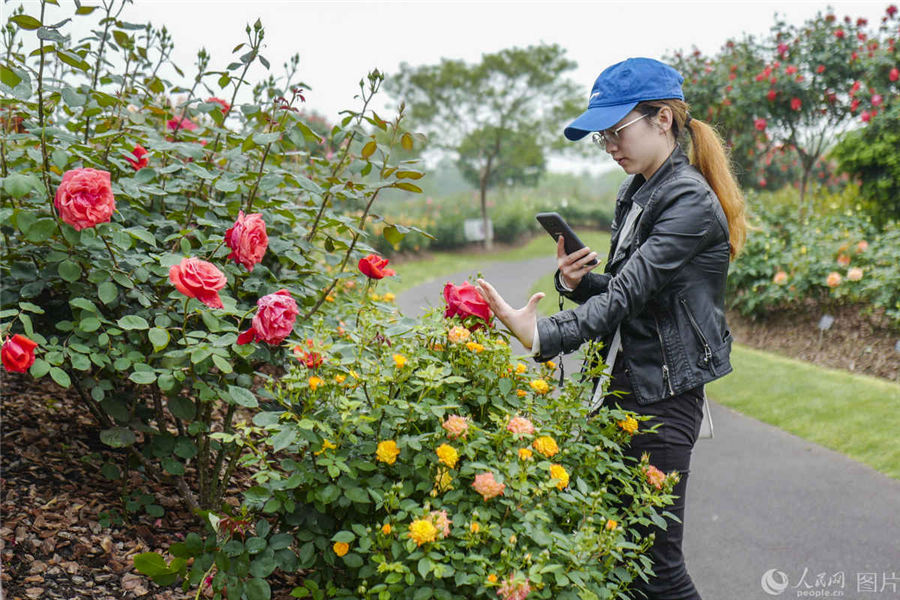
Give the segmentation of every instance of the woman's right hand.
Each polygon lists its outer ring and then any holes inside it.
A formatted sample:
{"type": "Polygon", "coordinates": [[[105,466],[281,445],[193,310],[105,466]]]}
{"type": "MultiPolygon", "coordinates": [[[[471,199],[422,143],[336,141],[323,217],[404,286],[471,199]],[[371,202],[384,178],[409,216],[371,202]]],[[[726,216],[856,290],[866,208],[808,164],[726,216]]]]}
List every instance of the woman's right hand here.
{"type": "Polygon", "coordinates": [[[558,238],[557,249],[557,261],[563,283],[569,288],[574,290],[579,284],[584,276],[596,267],[600,265],[599,261],[592,265],[587,264],[597,258],[597,253],[591,252],[589,247],[582,248],[571,254],[566,254],[564,237],[562,235],[558,238]]]}

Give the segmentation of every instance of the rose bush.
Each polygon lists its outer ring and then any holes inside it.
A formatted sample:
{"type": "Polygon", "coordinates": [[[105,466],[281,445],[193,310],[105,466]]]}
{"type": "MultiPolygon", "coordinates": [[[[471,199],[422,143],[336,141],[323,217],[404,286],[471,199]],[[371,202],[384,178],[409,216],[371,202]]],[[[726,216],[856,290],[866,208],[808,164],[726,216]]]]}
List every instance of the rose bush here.
{"type": "Polygon", "coordinates": [[[313,370],[299,360],[283,378],[270,378],[265,396],[275,404],[232,432],[213,434],[223,442],[237,441],[256,448],[257,485],[244,491],[243,512],[255,525],[238,534],[226,529],[214,514],[206,537],[195,536],[171,549],[171,558],[155,555],[151,559],[196,587],[210,575],[212,591],[235,598],[277,569],[302,572],[303,584],[291,592],[295,598],[605,598],[622,597],[635,578],[648,576],[647,540],[634,537],[634,524],[664,524],[677,474],[663,474],[645,459],[638,463],[624,457],[621,448],[634,435],[656,435],[640,427],[635,416],[610,403],[588,421],[582,400],[592,382],[569,379],[561,390],[554,386],[555,365],[544,363],[530,369],[511,355],[508,335],[484,327],[469,335],[482,351],[450,340],[451,332],[463,324],[459,316],[444,317],[438,308],[419,320],[398,316],[389,305],[373,301],[361,288],[345,295],[354,300],[358,319],[338,336],[336,316],[322,318],[315,335],[323,362],[313,370]]]}
{"type": "MultiPolygon", "coordinates": [[[[100,440],[117,451],[101,469],[109,477],[130,480],[134,471],[171,486],[189,510],[222,510],[231,476],[251,455],[245,446],[209,437],[212,432],[228,432],[259,405],[253,377],[262,370],[277,372],[295,360],[290,349],[305,340],[316,316],[338,308],[343,281],[357,276],[348,266],[372,250],[363,234],[375,200],[385,188],[419,189],[407,180],[424,176],[412,162],[396,163],[391,148],[416,145],[423,139],[402,129],[403,111],[387,122],[367,108],[384,79],[376,70],[361,79],[358,110],[347,110],[323,137],[306,124],[298,108],[304,102],[293,59],[284,76],[253,85],[246,76],[252,64],[270,67],[262,51],[265,31],[260,22],[248,26],[232,60],[219,65],[202,49],[188,86],[165,79],[172,43],[165,32],[117,18],[126,3],[114,1],[99,7],[63,7],[44,1],[11,13],[4,26],[5,58],[0,70],[4,132],[0,146],[0,242],[4,259],[0,268],[0,334],[5,342],[4,365],[73,389],[101,428],[100,440]],[[57,18],[56,11],[70,11],[95,33],[77,46],[67,44],[71,19],[57,18]],[[238,338],[252,314],[253,337],[268,343],[239,345],[238,338]],[[226,100],[198,96],[205,87],[216,87],[226,100]],[[320,150],[326,145],[335,151],[326,157],[320,150]]],[[[407,230],[380,222],[391,239],[401,239],[407,230]]]]}

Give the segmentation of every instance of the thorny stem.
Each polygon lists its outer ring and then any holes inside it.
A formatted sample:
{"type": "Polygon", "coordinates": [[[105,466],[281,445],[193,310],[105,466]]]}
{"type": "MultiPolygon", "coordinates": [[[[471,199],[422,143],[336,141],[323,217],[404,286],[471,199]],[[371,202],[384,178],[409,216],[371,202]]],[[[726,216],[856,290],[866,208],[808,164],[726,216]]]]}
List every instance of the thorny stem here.
{"type": "MultiPolygon", "coordinates": [[[[100,70],[102,65],[102,57],[108,35],[110,24],[118,18],[124,8],[125,4],[124,0],[114,18],[110,18],[113,8],[115,4],[115,0],[111,0],[108,6],[105,1],[103,3],[106,10],[106,15],[103,33],[98,50],[97,59],[92,79],[91,90],[96,88],[100,70]]],[[[85,125],[84,144],[88,144],[89,140],[90,126],[90,115],[85,119],[85,125]]],[[[82,111],[82,117],[88,108],[89,103],[85,103],[85,107],[82,111]]],[[[42,2],[42,15],[43,13],[43,6],[46,2],[42,2]]],[[[42,64],[43,62],[43,53],[42,55],[42,64]]]]}

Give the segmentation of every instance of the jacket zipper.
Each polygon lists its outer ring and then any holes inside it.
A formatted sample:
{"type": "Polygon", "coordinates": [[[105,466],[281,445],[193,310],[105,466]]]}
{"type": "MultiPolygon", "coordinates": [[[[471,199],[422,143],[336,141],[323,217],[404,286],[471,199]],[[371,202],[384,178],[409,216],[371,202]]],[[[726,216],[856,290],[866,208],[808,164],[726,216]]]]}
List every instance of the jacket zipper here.
{"type": "Polygon", "coordinates": [[[670,395],[674,396],[674,391],[671,384],[669,369],[667,363],[667,359],[663,339],[661,334],[661,330],[657,316],[654,314],[654,320],[656,325],[657,333],[659,338],[663,361],[662,370],[664,384],[666,385],[669,391],[670,395]]]}
{"type": "Polygon", "coordinates": [[[703,345],[704,355],[701,359],[701,363],[699,366],[703,368],[709,368],[710,362],[712,355],[707,340],[700,329],[691,312],[684,298],[680,298],[680,301],[684,307],[692,327],[697,335],[700,339],[703,345]]]}

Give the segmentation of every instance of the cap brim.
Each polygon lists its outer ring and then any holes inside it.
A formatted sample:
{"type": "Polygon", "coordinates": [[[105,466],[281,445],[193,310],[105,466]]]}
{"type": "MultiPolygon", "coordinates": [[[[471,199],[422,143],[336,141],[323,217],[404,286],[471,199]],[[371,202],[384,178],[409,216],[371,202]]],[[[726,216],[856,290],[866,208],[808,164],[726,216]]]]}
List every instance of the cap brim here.
{"type": "Polygon", "coordinates": [[[564,131],[565,137],[572,141],[580,140],[589,133],[608,129],[617,123],[626,115],[637,106],[638,102],[623,104],[590,108],[568,126],[564,131]]]}

